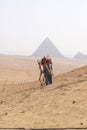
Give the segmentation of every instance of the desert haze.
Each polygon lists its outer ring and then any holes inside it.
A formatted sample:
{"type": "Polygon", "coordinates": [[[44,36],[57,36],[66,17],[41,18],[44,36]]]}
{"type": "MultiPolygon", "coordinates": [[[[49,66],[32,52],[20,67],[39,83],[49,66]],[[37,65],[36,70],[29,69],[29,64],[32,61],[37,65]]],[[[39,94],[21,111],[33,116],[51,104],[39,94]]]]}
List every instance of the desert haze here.
{"type": "Polygon", "coordinates": [[[87,127],[87,65],[86,67],[87,62],[85,61],[76,60],[72,59],[58,59],[56,58],[52,59],[53,63],[54,76],[53,79],[53,84],[48,86],[43,87],[43,89],[40,89],[40,84],[38,80],[39,75],[39,71],[37,62],[37,58],[22,56],[21,56],[0,55],[0,127],[3,128],[8,128],[6,127],[15,128],[19,127],[22,128],[51,128],[72,127],[74,128],[79,127],[84,128],[82,127],[87,127]]]}

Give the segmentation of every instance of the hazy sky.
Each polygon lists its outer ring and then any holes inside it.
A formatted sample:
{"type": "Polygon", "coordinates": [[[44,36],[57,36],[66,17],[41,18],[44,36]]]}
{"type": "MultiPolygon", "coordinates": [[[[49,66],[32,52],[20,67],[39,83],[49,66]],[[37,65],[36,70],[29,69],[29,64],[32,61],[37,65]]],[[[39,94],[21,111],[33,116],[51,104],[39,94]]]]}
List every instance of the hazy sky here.
{"type": "Polygon", "coordinates": [[[0,53],[11,53],[22,54],[31,55],[37,48],[44,39],[45,37],[49,37],[56,46],[64,56],[73,56],[79,51],[80,51],[85,54],[87,54],[87,0],[0,0],[0,53]]]}

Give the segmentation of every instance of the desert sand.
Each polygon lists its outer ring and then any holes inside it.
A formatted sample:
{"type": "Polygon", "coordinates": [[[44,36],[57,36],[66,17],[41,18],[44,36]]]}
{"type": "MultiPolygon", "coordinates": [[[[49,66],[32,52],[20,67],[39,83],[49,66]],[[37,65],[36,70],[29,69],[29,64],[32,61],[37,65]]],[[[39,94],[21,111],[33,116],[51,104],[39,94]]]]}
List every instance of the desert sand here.
{"type": "Polygon", "coordinates": [[[16,127],[25,128],[70,128],[70,127],[74,128],[78,127],[82,128],[87,127],[87,66],[83,66],[87,64],[86,62],[84,62],[66,59],[65,60],[57,59],[53,59],[53,65],[55,77],[54,75],[53,79],[53,83],[52,85],[44,86],[41,90],[40,85],[38,79],[39,70],[36,62],[36,58],[19,56],[12,56],[0,55],[0,127],[3,128],[18,128],[16,127]]]}

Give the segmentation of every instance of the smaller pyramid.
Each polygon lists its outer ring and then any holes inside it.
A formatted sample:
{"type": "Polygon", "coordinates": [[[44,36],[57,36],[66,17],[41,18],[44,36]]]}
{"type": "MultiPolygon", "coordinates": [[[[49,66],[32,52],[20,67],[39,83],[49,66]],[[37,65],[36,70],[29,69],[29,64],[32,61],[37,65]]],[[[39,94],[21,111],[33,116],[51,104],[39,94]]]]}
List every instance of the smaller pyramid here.
{"type": "Polygon", "coordinates": [[[87,55],[84,54],[80,52],[78,52],[74,57],[74,59],[85,60],[87,60],[87,55]]]}
{"type": "Polygon", "coordinates": [[[48,56],[56,58],[64,58],[64,57],[60,52],[55,46],[49,38],[48,37],[46,38],[45,39],[41,44],[36,50],[33,54],[32,56],[37,57],[39,57],[48,56]]]}

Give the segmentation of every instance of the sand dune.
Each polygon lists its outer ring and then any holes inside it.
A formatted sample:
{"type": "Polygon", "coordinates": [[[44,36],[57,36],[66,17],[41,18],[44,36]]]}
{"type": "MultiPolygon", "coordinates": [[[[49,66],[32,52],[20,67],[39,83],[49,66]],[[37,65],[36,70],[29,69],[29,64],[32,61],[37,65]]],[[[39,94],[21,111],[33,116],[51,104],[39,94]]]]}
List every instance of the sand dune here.
{"type": "Polygon", "coordinates": [[[59,128],[71,127],[75,128],[78,127],[82,128],[87,127],[87,66],[84,66],[84,67],[77,69],[71,71],[66,73],[61,74],[53,78],[53,84],[48,86],[41,89],[40,88],[39,82],[37,81],[31,83],[27,81],[21,82],[0,82],[0,127],[6,128],[7,127],[14,128],[12,127],[18,128],[16,127],[31,128],[59,128]]]}

